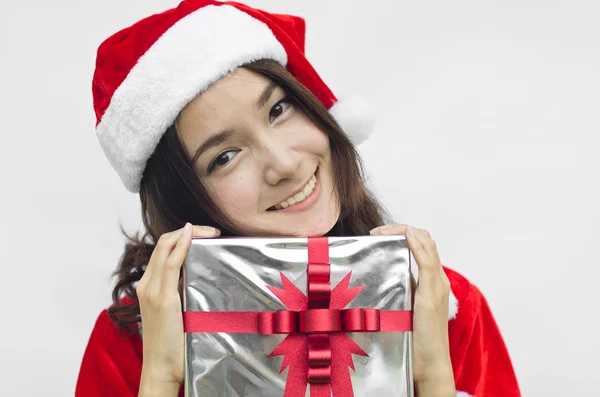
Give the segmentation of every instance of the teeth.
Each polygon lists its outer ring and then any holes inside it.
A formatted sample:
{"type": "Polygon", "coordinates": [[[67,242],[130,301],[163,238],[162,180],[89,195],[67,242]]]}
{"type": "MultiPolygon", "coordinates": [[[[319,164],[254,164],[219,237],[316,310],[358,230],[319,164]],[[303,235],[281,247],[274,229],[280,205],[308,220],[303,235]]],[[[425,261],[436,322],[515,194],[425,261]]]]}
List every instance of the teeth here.
{"type": "Polygon", "coordinates": [[[316,177],[314,174],[302,191],[274,206],[277,209],[284,209],[299,202],[303,201],[306,197],[310,195],[314,189],[316,185],[316,177]]]}

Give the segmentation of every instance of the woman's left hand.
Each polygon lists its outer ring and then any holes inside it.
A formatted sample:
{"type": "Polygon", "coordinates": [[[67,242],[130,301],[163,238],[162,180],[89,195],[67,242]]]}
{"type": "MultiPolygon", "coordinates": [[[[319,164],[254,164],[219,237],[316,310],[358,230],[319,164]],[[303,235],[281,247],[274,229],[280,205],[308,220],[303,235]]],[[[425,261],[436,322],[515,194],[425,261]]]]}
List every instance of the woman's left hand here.
{"type": "Polygon", "coordinates": [[[371,230],[371,235],[405,235],[410,249],[417,263],[419,274],[416,290],[414,291],[413,314],[413,371],[415,386],[420,397],[435,396],[456,396],[453,372],[449,352],[448,329],[448,312],[450,283],[442,267],[435,243],[427,231],[400,224],[389,224],[371,230]]]}

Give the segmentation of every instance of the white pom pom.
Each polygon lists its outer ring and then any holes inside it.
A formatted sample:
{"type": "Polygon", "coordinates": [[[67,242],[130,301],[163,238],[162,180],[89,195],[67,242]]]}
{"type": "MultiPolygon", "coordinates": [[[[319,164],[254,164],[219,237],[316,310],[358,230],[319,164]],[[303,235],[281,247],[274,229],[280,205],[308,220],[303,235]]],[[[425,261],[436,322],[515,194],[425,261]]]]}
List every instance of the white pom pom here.
{"type": "Polygon", "coordinates": [[[341,99],[333,105],[329,111],[336,120],[343,130],[354,144],[358,145],[366,140],[373,131],[375,121],[374,110],[368,102],[361,97],[353,95],[341,99]]]}

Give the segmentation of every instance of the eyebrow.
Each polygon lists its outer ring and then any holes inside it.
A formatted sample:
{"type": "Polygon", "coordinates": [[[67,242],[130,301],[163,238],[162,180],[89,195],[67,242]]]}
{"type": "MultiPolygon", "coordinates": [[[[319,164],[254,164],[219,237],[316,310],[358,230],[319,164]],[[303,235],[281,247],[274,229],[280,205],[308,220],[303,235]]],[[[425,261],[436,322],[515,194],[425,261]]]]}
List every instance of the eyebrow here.
{"type": "Polygon", "coordinates": [[[278,84],[274,81],[271,81],[265,88],[258,99],[255,105],[255,107],[259,108],[259,109],[263,107],[267,104],[271,97],[274,91],[278,88],[278,84]]]}
{"type": "Polygon", "coordinates": [[[212,136],[202,143],[197,149],[192,160],[192,164],[195,164],[198,159],[202,153],[215,146],[217,146],[229,139],[232,134],[234,133],[234,129],[227,129],[217,134],[212,136]]]}
{"type": "MultiPolygon", "coordinates": [[[[227,129],[212,136],[205,141],[197,148],[192,160],[192,164],[195,164],[199,157],[205,152],[211,148],[219,145],[229,139],[234,132],[234,129],[227,129]]],[[[267,85],[255,103],[255,107],[259,108],[263,108],[269,101],[274,91],[278,88],[278,84],[273,81],[267,85]]]]}

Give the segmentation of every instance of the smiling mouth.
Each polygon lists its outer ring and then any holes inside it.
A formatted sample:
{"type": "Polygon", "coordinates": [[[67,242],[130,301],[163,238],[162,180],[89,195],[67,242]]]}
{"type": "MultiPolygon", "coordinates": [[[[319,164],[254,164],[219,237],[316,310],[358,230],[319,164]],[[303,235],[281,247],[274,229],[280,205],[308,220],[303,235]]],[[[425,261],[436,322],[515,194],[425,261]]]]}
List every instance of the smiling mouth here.
{"type": "Polygon", "coordinates": [[[279,203],[266,210],[269,211],[275,211],[285,209],[293,206],[302,202],[312,194],[315,188],[317,181],[316,175],[317,171],[315,172],[308,182],[301,191],[293,195],[279,203]]]}

